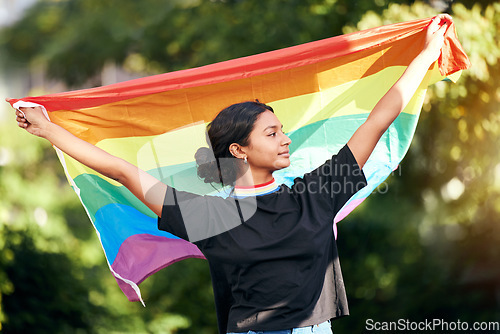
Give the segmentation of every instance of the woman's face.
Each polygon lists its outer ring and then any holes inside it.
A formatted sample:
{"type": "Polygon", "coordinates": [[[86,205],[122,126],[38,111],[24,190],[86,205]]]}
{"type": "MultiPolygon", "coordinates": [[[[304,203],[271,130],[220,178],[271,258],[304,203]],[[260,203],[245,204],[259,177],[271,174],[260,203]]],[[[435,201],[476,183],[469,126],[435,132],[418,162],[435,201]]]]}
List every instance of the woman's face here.
{"type": "Polygon", "coordinates": [[[252,173],[259,172],[272,172],[290,166],[290,161],[289,146],[291,142],[290,138],[283,133],[281,123],[274,113],[266,110],[259,115],[249,136],[249,144],[241,149],[246,153],[249,166],[251,167],[252,173]]]}

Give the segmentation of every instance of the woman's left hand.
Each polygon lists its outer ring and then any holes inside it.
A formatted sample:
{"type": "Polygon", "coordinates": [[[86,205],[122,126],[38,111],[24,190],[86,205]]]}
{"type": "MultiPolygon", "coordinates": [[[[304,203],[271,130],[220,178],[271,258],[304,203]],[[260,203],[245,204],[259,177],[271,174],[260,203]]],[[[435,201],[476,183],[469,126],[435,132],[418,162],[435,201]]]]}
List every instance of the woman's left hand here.
{"type": "Polygon", "coordinates": [[[432,62],[436,61],[439,57],[441,53],[441,49],[444,43],[444,36],[447,29],[452,23],[452,17],[447,14],[441,14],[433,18],[427,29],[426,34],[426,38],[423,51],[422,52],[426,54],[429,60],[432,62]]]}

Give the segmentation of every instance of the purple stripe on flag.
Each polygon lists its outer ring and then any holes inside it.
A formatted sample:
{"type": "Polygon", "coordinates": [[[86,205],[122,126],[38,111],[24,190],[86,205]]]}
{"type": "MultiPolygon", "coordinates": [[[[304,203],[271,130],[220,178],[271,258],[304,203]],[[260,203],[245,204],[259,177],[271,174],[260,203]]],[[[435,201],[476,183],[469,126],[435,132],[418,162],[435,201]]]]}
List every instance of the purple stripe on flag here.
{"type": "MultiPolygon", "coordinates": [[[[188,258],[199,258],[204,259],[203,255],[196,245],[181,239],[174,239],[158,236],[146,234],[137,234],[128,238],[123,242],[115,259],[111,266],[114,271],[118,273],[124,278],[139,284],[150,275],[167,266],[178,261],[188,258]]],[[[138,296],[131,286],[116,277],[119,286],[130,301],[139,301],[138,296]]]]}

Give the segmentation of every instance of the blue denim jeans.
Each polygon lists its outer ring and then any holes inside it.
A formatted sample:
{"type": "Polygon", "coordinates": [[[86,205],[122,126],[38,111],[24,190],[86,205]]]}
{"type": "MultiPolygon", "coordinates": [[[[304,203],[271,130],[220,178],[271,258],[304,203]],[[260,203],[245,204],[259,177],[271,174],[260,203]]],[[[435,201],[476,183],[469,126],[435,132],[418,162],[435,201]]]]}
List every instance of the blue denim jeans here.
{"type": "Polygon", "coordinates": [[[313,333],[316,334],[332,334],[331,325],[329,320],[318,325],[303,327],[285,330],[269,331],[252,331],[235,333],[231,332],[226,334],[307,334],[313,333]]]}

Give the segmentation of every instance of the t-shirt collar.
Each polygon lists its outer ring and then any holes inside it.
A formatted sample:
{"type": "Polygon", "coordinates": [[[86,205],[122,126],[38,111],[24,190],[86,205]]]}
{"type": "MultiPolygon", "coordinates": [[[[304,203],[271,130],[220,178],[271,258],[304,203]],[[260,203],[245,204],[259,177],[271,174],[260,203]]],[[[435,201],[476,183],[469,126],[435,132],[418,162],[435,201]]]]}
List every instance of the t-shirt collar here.
{"type": "Polygon", "coordinates": [[[272,193],[278,190],[280,186],[276,182],[274,178],[273,179],[265,183],[260,184],[252,186],[247,186],[243,187],[239,186],[235,186],[232,196],[239,198],[251,196],[260,196],[272,193]]]}

